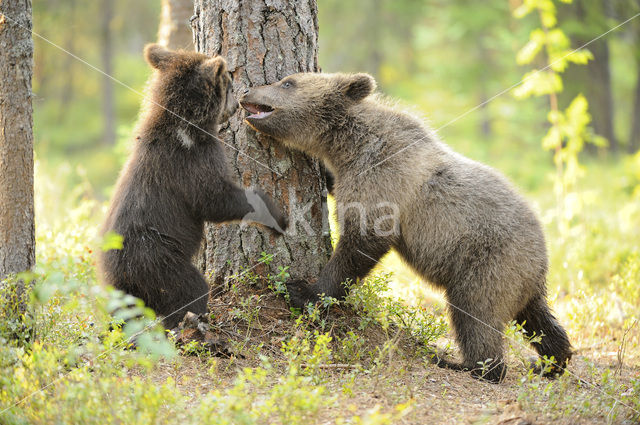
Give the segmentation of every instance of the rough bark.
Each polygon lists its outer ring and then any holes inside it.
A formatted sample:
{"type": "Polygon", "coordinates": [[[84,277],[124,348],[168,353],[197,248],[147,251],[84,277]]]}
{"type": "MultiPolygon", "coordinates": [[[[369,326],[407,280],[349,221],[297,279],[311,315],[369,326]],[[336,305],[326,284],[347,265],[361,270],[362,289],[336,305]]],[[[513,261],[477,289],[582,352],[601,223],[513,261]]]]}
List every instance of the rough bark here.
{"type": "Polygon", "coordinates": [[[0,281],[9,275],[30,269],[35,261],[33,173],[32,93],[31,83],[33,66],[33,43],[30,31],[32,24],[32,10],[31,1],[0,0],[0,244],[0,281]]]}
{"type": "Polygon", "coordinates": [[[192,30],[190,23],[190,18],[192,17],[194,9],[194,4],[193,0],[162,0],[162,8],[158,36],[158,43],[172,49],[182,49],[191,51],[194,50],[192,30]]]}
{"type": "MultiPolygon", "coordinates": [[[[278,266],[290,266],[291,277],[298,279],[316,278],[331,252],[327,220],[324,180],[318,162],[298,152],[286,150],[273,140],[248,128],[243,121],[244,113],[239,111],[221,131],[221,138],[234,148],[227,147],[228,162],[237,180],[246,186],[259,185],[284,208],[291,221],[286,236],[278,237],[256,226],[239,227],[239,225],[207,226],[202,266],[207,276],[212,275],[214,284],[220,284],[229,277],[255,265],[263,251],[275,255],[270,271],[275,272],[278,266]]],[[[273,0],[254,0],[250,2],[235,0],[196,0],[194,26],[196,50],[210,55],[219,54],[225,57],[233,74],[235,93],[240,93],[245,87],[273,83],[290,74],[303,71],[317,71],[317,8],[315,0],[293,2],[273,0]]],[[[269,271],[261,265],[251,271],[262,275],[269,271]]]]}
{"type": "Polygon", "coordinates": [[[102,79],[102,97],[103,121],[104,125],[103,134],[103,142],[108,145],[114,145],[116,140],[115,127],[114,89],[112,80],[107,75],[112,75],[112,55],[113,57],[111,22],[113,15],[113,0],[102,0],[101,33],[101,40],[102,44],[101,49],[102,63],[102,67],[105,74],[102,79]]]}

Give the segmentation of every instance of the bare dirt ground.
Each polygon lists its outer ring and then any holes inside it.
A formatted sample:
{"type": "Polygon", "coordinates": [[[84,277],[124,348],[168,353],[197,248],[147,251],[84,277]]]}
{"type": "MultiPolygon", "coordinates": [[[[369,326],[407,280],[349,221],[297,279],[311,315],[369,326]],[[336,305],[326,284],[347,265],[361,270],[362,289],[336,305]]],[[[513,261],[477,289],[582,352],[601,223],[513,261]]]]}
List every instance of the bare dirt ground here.
{"type": "MultiPolygon", "coordinates": [[[[334,424],[334,418],[347,412],[361,415],[378,405],[382,411],[392,411],[397,404],[413,400],[411,411],[396,424],[498,424],[503,425],[548,424],[568,424],[638,423],[623,419],[612,422],[604,415],[591,415],[583,416],[562,413],[562,405],[550,409],[544,408],[548,398],[541,395],[531,406],[525,407],[517,399],[522,390],[520,383],[524,370],[511,370],[505,380],[499,384],[485,383],[472,378],[468,373],[446,370],[426,363],[409,365],[399,360],[391,362],[391,366],[375,374],[359,373],[342,369],[327,371],[322,384],[339,397],[337,403],[321,412],[317,424],[334,424]]],[[[195,403],[202,394],[231,386],[239,368],[251,366],[241,359],[218,358],[218,379],[214,380],[207,372],[207,363],[195,357],[183,358],[179,367],[167,364],[159,367],[155,376],[156,382],[163,382],[171,376],[184,394],[191,394],[195,403]]],[[[575,388],[566,397],[586,397],[596,399],[605,397],[596,386],[580,385],[577,379],[568,380],[575,388]]],[[[571,371],[577,375],[587,370],[584,358],[578,357],[572,362],[571,371]]],[[[640,369],[625,368],[623,374],[630,376],[640,374],[640,369]]]]}

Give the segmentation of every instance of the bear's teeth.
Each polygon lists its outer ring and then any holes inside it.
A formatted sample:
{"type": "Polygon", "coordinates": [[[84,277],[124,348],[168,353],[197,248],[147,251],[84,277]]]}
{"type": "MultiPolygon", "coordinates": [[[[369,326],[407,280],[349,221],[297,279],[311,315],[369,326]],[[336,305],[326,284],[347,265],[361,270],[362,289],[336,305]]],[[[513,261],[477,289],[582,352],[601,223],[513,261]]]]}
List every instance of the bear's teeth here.
{"type": "Polygon", "coordinates": [[[267,111],[269,112],[263,111],[261,111],[256,114],[253,114],[248,117],[251,118],[255,118],[260,119],[264,118],[268,116],[273,112],[271,111],[267,111]]]}
{"type": "Polygon", "coordinates": [[[274,110],[270,106],[241,102],[241,106],[250,114],[246,118],[254,118],[258,119],[260,118],[264,118],[270,114],[274,110]]]}

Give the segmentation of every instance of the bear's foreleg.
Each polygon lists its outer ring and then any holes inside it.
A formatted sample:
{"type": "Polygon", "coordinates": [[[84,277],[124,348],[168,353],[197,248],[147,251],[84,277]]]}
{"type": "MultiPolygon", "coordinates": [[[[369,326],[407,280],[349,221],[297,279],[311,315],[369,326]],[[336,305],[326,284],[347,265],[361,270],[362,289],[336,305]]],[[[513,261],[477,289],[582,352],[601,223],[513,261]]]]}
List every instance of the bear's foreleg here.
{"type": "Polygon", "coordinates": [[[320,274],[315,284],[310,285],[302,281],[291,281],[286,284],[289,293],[290,303],[293,307],[302,308],[305,304],[318,302],[322,295],[340,299],[344,299],[348,292],[348,282],[354,283],[359,279],[364,278],[377,263],[382,256],[390,250],[390,243],[383,238],[369,235],[351,234],[347,232],[341,236],[337,246],[329,261],[320,274]]]}
{"type": "Polygon", "coordinates": [[[218,188],[219,190],[206,202],[204,214],[205,220],[219,223],[233,221],[243,221],[256,222],[283,234],[288,224],[287,218],[284,214],[262,190],[258,188],[250,188],[244,189],[230,182],[223,182],[218,188]]]}

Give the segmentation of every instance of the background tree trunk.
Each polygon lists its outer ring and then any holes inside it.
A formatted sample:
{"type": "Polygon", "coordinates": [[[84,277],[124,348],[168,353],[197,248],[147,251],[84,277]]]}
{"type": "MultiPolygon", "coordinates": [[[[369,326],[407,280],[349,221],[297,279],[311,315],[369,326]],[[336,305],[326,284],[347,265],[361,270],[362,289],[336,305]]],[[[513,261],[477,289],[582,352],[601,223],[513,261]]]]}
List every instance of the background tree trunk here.
{"type": "Polygon", "coordinates": [[[32,24],[32,9],[30,1],[0,0],[0,244],[0,281],[10,274],[29,270],[35,262],[33,166],[32,97],[31,84],[33,65],[33,43],[30,31],[32,24]]]}
{"type": "Polygon", "coordinates": [[[102,0],[101,17],[101,32],[102,44],[101,48],[102,64],[102,69],[106,75],[103,75],[102,82],[102,94],[103,120],[104,124],[103,135],[103,142],[108,145],[114,145],[116,140],[115,127],[114,89],[113,82],[107,75],[112,75],[113,68],[112,63],[112,54],[113,56],[111,23],[113,15],[113,0],[102,0]]]}
{"type": "MultiPolygon", "coordinates": [[[[566,73],[564,96],[561,97],[566,103],[570,102],[578,93],[583,92],[588,99],[593,128],[595,133],[607,139],[609,143],[608,150],[614,153],[618,151],[619,146],[614,127],[615,109],[611,76],[609,38],[604,37],[591,43],[587,48],[594,54],[594,60],[588,62],[587,66],[571,66],[566,73]]],[[[577,0],[573,7],[575,17],[580,24],[578,32],[574,35],[569,31],[569,36],[575,39],[574,47],[581,46],[605,31],[609,25],[605,18],[613,16],[611,0],[593,3],[577,0]]],[[[585,150],[594,155],[598,150],[595,145],[587,144],[585,150]]]]}
{"type": "MultiPolygon", "coordinates": [[[[270,269],[274,273],[278,266],[290,266],[291,278],[315,278],[327,261],[331,251],[326,210],[326,196],[324,180],[318,162],[298,152],[286,150],[270,138],[255,132],[243,123],[244,113],[239,111],[221,131],[221,137],[237,150],[227,148],[228,162],[238,181],[246,186],[257,185],[270,194],[289,216],[290,226],[285,236],[277,237],[255,225],[240,229],[238,225],[208,226],[206,232],[206,244],[203,251],[202,266],[206,274],[213,273],[213,284],[224,283],[226,278],[256,264],[263,251],[276,255],[270,269]]],[[[249,2],[238,0],[196,0],[194,26],[196,50],[210,55],[219,54],[225,57],[233,74],[235,93],[240,93],[245,87],[273,83],[290,74],[303,71],[317,71],[317,8],[315,0],[289,1],[254,0],[249,2]]],[[[262,275],[269,271],[261,265],[252,271],[262,275]]]]}
{"type": "Polygon", "coordinates": [[[609,150],[615,154],[618,150],[618,143],[614,131],[614,107],[610,67],[609,58],[610,60],[609,46],[606,39],[601,39],[590,45],[589,48],[594,55],[594,60],[589,62],[587,67],[590,75],[591,81],[587,89],[587,93],[589,101],[589,107],[593,121],[593,126],[595,133],[605,137],[609,143],[609,150]]]}
{"type": "MultiPolygon", "coordinates": [[[[62,85],[60,110],[58,112],[60,121],[64,120],[72,101],[74,98],[74,67],[77,60],[73,56],[65,54],[63,60],[63,68],[66,75],[64,84],[62,85]]],[[[67,31],[64,47],[66,50],[72,53],[76,51],[75,44],[77,35],[75,25],[70,25],[67,31]]],[[[67,0],[68,13],[70,17],[70,21],[73,22],[75,18],[76,0],[67,0]]]]}
{"type": "Polygon", "coordinates": [[[636,74],[633,100],[633,104],[631,112],[629,128],[629,136],[627,148],[628,153],[634,154],[640,150],[640,23],[634,21],[627,30],[634,46],[633,51],[636,67],[636,74]]]}
{"type": "Polygon", "coordinates": [[[158,36],[158,43],[172,49],[182,49],[191,51],[194,50],[192,30],[190,23],[190,18],[192,17],[194,9],[194,4],[193,0],[162,0],[162,8],[158,36]]]}
{"type": "Polygon", "coordinates": [[[638,70],[636,80],[636,86],[634,92],[634,97],[629,136],[628,152],[632,154],[640,150],[640,60],[636,59],[638,70]]]}

